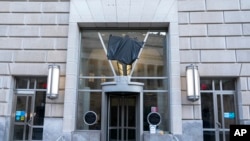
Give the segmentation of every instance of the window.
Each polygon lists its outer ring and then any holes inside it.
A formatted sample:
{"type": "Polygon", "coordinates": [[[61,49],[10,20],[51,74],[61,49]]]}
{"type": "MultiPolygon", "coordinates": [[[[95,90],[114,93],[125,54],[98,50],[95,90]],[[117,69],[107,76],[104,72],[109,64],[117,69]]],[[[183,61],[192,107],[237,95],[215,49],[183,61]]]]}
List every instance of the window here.
{"type": "MultiPolygon", "coordinates": [[[[77,111],[77,121],[76,126],[78,130],[92,130],[90,129],[100,130],[101,113],[101,109],[102,89],[101,84],[104,82],[109,82],[114,81],[114,76],[106,55],[101,42],[99,34],[103,40],[105,46],[108,47],[108,42],[110,34],[111,35],[123,37],[123,36],[127,35],[132,38],[137,38],[138,41],[143,41],[148,31],[149,35],[146,42],[138,61],[134,69],[134,71],[131,77],[131,81],[144,83],[144,119],[150,111],[151,106],[158,107],[159,111],[162,115],[163,120],[161,127],[160,125],[161,130],[167,130],[166,124],[167,114],[167,79],[167,65],[166,32],[163,30],[156,30],[152,31],[144,30],[82,30],[81,41],[80,61],[79,68],[79,79],[77,111]],[[83,120],[83,116],[85,112],[90,111],[88,110],[95,111],[97,114],[99,119],[98,124],[89,126],[84,124],[83,120]]],[[[117,75],[118,75],[118,67],[117,62],[112,60],[111,63],[117,75]]],[[[144,121],[144,130],[148,130],[148,125],[146,119],[144,121]]]]}
{"type": "Polygon", "coordinates": [[[235,83],[235,79],[230,78],[226,78],[224,79],[201,79],[200,84],[201,82],[201,104],[202,114],[204,137],[204,141],[208,141],[215,140],[213,141],[225,140],[229,140],[229,131],[230,125],[238,123],[237,122],[236,100],[235,96],[236,92],[235,83]]]}

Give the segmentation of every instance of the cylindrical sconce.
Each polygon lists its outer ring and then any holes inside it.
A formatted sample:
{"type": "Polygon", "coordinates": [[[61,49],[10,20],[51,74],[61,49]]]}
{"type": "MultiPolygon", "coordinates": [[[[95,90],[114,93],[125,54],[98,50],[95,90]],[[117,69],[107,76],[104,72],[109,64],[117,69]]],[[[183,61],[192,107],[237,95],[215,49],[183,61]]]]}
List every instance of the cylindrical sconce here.
{"type": "Polygon", "coordinates": [[[198,70],[198,66],[192,64],[186,67],[186,75],[187,91],[187,96],[188,100],[195,101],[199,99],[200,95],[200,79],[198,70]]]}
{"type": "Polygon", "coordinates": [[[48,71],[47,86],[47,97],[53,99],[53,98],[57,98],[58,97],[59,87],[59,82],[60,70],[60,66],[58,65],[56,65],[52,64],[54,65],[49,65],[48,67],[48,71]]]}

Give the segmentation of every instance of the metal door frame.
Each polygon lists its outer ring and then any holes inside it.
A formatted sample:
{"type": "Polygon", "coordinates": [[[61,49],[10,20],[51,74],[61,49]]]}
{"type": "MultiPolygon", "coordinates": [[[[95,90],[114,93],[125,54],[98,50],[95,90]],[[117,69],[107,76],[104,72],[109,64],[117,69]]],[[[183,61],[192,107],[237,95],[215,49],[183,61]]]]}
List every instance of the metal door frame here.
{"type": "MultiPolygon", "coordinates": [[[[203,128],[203,131],[214,131],[215,133],[215,139],[216,141],[220,141],[220,132],[224,133],[223,134],[223,141],[226,141],[225,131],[229,131],[229,129],[226,129],[225,126],[225,120],[224,118],[220,119],[222,120],[222,123],[219,122],[218,108],[217,97],[218,96],[219,96],[220,104],[222,105],[220,105],[222,109],[221,110],[221,114],[224,114],[224,107],[223,95],[233,95],[234,99],[234,106],[235,118],[236,124],[238,121],[238,116],[237,118],[238,113],[237,108],[236,102],[237,104],[236,90],[221,90],[222,87],[221,78],[219,82],[220,84],[220,90],[215,90],[214,86],[215,86],[214,82],[216,81],[212,80],[212,90],[202,91],[200,92],[203,93],[211,93],[213,98],[213,104],[214,112],[213,110],[214,120],[214,128],[203,128]]],[[[224,117],[224,115],[221,115],[221,117],[224,117]]]]}
{"type": "MultiPolygon", "coordinates": [[[[138,131],[138,123],[137,123],[139,115],[137,114],[139,113],[138,110],[140,110],[138,106],[139,106],[138,101],[138,94],[133,94],[135,93],[131,94],[129,93],[121,95],[119,94],[113,94],[111,93],[106,95],[108,95],[108,100],[107,104],[108,102],[107,117],[107,140],[109,140],[110,122],[109,124],[110,114],[110,102],[111,98],[109,97],[113,96],[119,98],[119,100],[127,100],[125,99],[131,97],[135,98],[135,125],[134,129],[135,127],[135,132],[137,133],[138,131]]],[[[124,112],[127,112],[124,110],[124,106],[128,106],[125,104],[121,104],[122,106],[122,119],[121,119],[123,123],[121,123],[121,128],[125,129],[124,124],[124,112]]],[[[138,137],[137,134],[134,134],[137,136],[135,136],[135,140],[139,138],[138,137]]],[[[123,131],[121,134],[121,137],[124,137],[123,131]]],[[[128,114],[126,119],[128,119],[128,115],[129,116],[128,114]]],[[[117,128],[120,127],[118,124],[117,128]]],[[[119,121],[118,122],[119,124],[119,121]]],[[[123,141],[123,138],[122,139],[123,141]]]]}
{"type": "MultiPolygon", "coordinates": [[[[32,141],[33,129],[36,128],[43,128],[43,126],[39,125],[33,125],[34,119],[33,121],[35,114],[35,106],[36,92],[32,90],[17,90],[15,93],[14,99],[14,103],[12,113],[13,113],[12,126],[11,137],[14,141],[13,136],[14,138],[14,129],[15,125],[21,125],[25,126],[25,129],[23,133],[23,140],[25,140],[25,134],[26,136],[27,127],[29,128],[28,139],[30,141],[32,141]],[[31,114],[29,121],[26,117],[25,119],[24,123],[17,123],[15,120],[15,114],[17,103],[17,98],[22,96],[26,97],[27,100],[30,96],[31,98],[31,102],[30,113],[26,113],[26,116],[27,118],[27,114],[31,114]]],[[[29,108],[27,104],[28,101],[26,101],[26,109],[25,109],[26,111],[28,107],[29,108]]],[[[17,141],[16,139],[15,141],[17,141]]]]}
{"type": "Polygon", "coordinates": [[[30,125],[34,124],[30,122],[32,122],[32,117],[34,116],[34,112],[35,96],[35,91],[17,91],[14,96],[14,101],[13,110],[12,114],[13,112],[13,120],[12,125],[13,129],[11,135],[11,137],[14,141],[13,136],[14,138],[14,129],[15,125],[23,125],[24,127],[23,136],[23,140],[25,140],[26,132],[28,130],[27,127],[29,128],[28,139],[28,140],[32,140],[32,135],[33,129],[32,131],[32,126],[30,125]],[[18,97],[26,97],[25,110],[30,110],[30,113],[26,113],[25,117],[25,121],[23,123],[19,123],[15,121],[15,114],[17,106],[17,101],[18,97]],[[29,96],[31,98],[31,102],[30,106],[32,107],[27,107],[29,106],[28,104],[29,96]],[[27,120],[27,114],[31,114],[29,120],[27,120]]]}

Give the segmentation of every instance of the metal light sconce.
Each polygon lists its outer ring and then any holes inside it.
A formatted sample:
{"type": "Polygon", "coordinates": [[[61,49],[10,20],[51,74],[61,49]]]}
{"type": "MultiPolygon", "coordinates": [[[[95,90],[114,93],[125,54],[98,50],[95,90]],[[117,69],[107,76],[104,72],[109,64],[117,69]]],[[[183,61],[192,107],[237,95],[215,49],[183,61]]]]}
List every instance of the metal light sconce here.
{"type": "Polygon", "coordinates": [[[48,66],[48,71],[47,86],[47,97],[51,99],[57,98],[58,97],[59,87],[59,79],[60,71],[60,67],[59,65],[55,65],[53,64],[48,66]]]}
{"type": "Polygon", "coordinates": [[[197,101],[199,99],[200,95],[200,79],[198,70],[198,66],[197,66],[193,64],[192,64],[186,67],[186,75],[187,91],[187,96],[188,100],[193,101],[197,101]]]}

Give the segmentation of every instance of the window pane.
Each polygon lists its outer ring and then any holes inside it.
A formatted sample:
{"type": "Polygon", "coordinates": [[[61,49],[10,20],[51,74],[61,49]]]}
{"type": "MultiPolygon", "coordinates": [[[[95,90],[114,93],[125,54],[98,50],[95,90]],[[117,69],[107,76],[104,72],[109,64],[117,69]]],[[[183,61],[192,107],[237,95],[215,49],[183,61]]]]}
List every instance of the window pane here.
{"type": "Polygon", "coordinates": [[[167,129],[167,118],[169,113],[165,112],[167,111],[167,93],[144,93],[144,125],[144,129],[145,131],[149,131],[149,125],[147,121],[147,117],[150,112],[152,107],[157,107],[158,114],[159,112],[161,116],[161,123],[158,127],[159,131],[160,130],[166,131],[167,129]]]}
{"type": "Polygon", "coordinates": [[[222,89],[225,90],[235,90],[235,84],[233,79],[225,79],[227,80],[222,80],[222,89]]]}
{"type": "Polygon", "coordinates": [[[201,104],[202,112],[203,128],[214,128],[214,115],[213,100],[213,94],[211,93],[201,93],[201,100],[202,106],[201,104]]]}
{"type": "Polygon", "coordinates": [[[200,84],[200,89],[203,90],[212,90],[212,80],[206,79],[201,79],[200,84]]]}
{"type": "Polygon", "coordinates": [[[101,128],[101,93],[93,92],[79,92],[78,96],[77,111],[77,121],[76,125],[77,129],[84,130],[88,129],[91,130],[100,130],[101,128]],[[83,120],[83,117],[86,112],[88,112],[89,111],[94,111],[97,115],[97,119],[98,117],[97,123],[93,125],[86,125],[83,120]]]}
{"type": "Polygon", "coordinates": [[[19,89],[27,89],[28,87],[28,85],[29,79],[25,78],[27,79],[21,78],[17,78],[16,81],[16,88],[19,89]]]}

